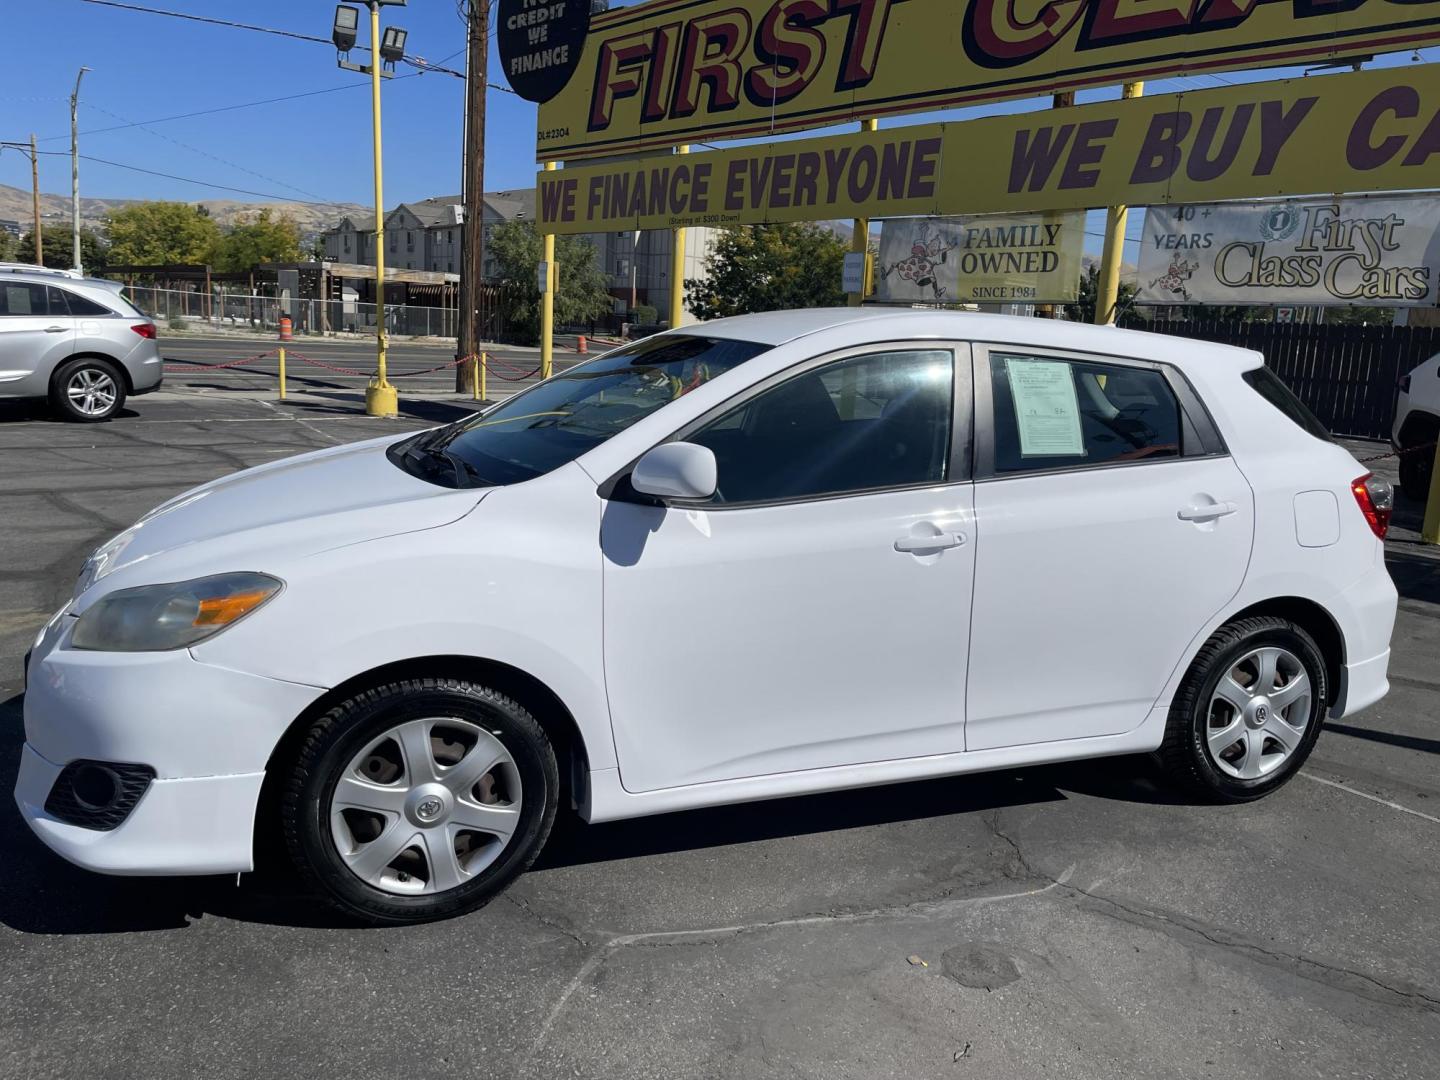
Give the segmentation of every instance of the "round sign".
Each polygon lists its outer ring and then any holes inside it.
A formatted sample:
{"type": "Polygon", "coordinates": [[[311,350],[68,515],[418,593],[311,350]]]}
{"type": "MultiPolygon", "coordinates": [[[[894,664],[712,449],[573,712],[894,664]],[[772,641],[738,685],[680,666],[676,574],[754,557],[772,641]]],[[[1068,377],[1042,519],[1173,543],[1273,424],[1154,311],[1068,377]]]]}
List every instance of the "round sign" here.
{"type": "Polygon", "coordinates": [[[546,102],[562,90],[579,65],[581,52],[590,21],[591,0],[499,0],[497,39],[504,77],[521,97],[536,103],[546,102]]]}

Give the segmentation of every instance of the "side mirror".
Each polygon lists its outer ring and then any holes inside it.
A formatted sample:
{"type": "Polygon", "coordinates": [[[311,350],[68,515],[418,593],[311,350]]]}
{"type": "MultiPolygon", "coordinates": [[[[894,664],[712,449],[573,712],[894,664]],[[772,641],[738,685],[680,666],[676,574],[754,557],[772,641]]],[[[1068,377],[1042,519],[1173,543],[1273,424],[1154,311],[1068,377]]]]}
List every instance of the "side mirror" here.
{"type": "Polygon", "coordinates": [[[717,488],[717,464],[713,452],[707,448],[693,443],[673,442],[654,447],[639,459],[631,473],[631,485],[637,492],[662,498],[701,499],[713,496],[717,488]]]}

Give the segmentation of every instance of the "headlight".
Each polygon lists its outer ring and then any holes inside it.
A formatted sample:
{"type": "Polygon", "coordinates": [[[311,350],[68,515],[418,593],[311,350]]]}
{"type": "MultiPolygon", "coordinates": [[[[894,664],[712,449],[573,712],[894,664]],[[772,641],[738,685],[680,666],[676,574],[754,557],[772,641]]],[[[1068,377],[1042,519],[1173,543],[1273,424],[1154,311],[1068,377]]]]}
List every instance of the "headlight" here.
{"type": "Polygon", "coordinates": [[[95,603],[80,616],[71,637],[72,648],[103,651],[161,651],[186,647],[221,631],[264,604],[282,589],[282,581],[262,573],[236,572],[182,582],[138,587],[116,591],[95,603]]]}

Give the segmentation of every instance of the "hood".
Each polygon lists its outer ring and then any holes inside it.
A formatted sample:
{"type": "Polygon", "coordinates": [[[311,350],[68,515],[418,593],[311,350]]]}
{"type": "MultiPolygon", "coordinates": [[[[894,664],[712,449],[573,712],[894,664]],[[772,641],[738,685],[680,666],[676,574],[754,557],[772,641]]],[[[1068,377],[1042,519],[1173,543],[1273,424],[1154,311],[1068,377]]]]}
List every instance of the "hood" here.
{"type": "Polygon", "coordinates": [[[77,595],[99,580],[164,556],[163,563],[146,569],[146,580],[175,580],[200,566],[198,573],[266,569],[260,562],[271,554],[289,561],[349,544],[438,527],[464,517],[486,494],[485,490],[446,488],[418,479],[394,465],[386,456],[387,447],[407,436],[385,436],[378,439],[317,451],[234,473],[190,490],[160,505],[97,550],[86,563],[76,587],[77,595]]]}

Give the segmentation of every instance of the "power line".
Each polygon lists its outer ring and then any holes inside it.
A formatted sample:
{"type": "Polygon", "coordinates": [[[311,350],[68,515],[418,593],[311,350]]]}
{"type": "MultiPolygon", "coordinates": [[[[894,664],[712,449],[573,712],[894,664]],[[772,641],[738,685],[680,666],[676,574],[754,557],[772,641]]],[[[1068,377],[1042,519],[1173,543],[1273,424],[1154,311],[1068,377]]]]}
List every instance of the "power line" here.
{"type": "Polygon", "coordinates": [[[223,158],[152,129],[141,123],[136,123],[107,109],[87,102],[87,107],[94,109],[116,119],[129,122],[150,134],[192,152],[211,159],[221,164],[299,193],[317,202],[325,202],[324,197],[313,192],[223,158]]]}
{"type": "Polygon", "coordinates": [[[171,17],[226,27],[246,30],[328,45],[333,44],[329,39],[278,29],[242,23],[206,16],[144,6],[119,0],[80,0],[86,3],[138,12],[171,17]]]}
{"type": "MultiPolygon", "coordinates": [[[[297,200],[285,195],[239,188],[183,176],[148,169],[107,159],[81,154],[79,159],[148,175],[174,180],[208,188],[286,202],[310,202],[313,200],[297,200]]],[[[42,155],[68,157],[68,151],[37,151],[42,155]]],[[[319,200],[323,204],[328,200],[319,200]]]]}

